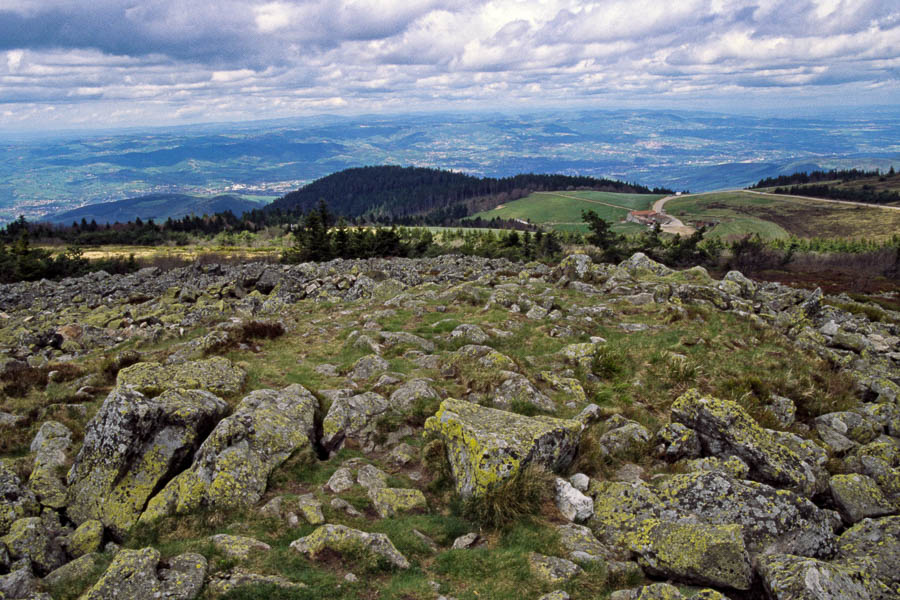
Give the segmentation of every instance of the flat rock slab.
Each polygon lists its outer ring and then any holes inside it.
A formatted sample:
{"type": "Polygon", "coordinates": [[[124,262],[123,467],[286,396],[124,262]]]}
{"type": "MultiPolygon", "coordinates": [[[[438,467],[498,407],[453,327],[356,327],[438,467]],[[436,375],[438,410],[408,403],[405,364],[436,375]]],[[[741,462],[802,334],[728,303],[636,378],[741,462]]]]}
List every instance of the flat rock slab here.
{"type": "Polygon", "coordinates": [[[243,387],[247,374],[240,368],[235,366],[225,357],[213,357],[206,360],[192,361],[174,365],[165,365],[153,362],[144,362],[135,364],[119,371],[117,378],[117,387],[129,387],[146,395],[153,396],[172,389],[196,389],[205,390],[218,395],[229,395],[238,393],[243,387]]]}
{"type": "Polygon", "coordinates": [[[291,548],[314,559],[323,551],[329,550],[342,554],[357,554],[362,551],[391,566],[402,569],[410,568],[410,563],[396,548],[385,534],[379,533],[368,533],[341,525],[326,524],[318,528],[309,535],[291,543],[291,548]]]}
{"type": "Polygon", "coordinates": [[[580,422],[546,417],[531,418],[451,398],[442,402],[439,411],[425,422],[425,431],[441,438],[447,446],[448,457],[458,491],[462,497],[480,496],[493,486],[513,476],[527,464],[534,463],[555,471],[570,465],[577,449],[582,429],[580,422]]]}

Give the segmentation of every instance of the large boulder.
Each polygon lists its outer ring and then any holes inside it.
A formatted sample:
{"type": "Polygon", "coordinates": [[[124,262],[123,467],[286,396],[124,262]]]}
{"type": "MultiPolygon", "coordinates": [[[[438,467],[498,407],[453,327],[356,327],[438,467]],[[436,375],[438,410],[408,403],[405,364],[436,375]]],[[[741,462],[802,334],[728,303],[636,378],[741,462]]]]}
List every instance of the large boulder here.
{"type": "Polygon", "coordinates": [[[847,561],[857,561],[869,558],[874,562],[873,574],[900,597],[900,516],[877,519],[865,519],[847,530],[838,538],[838,557],[847,561]]]}
{"type": "Polygon", "coordinates": [[[642,481],[632,482],[604,481],[591,480],[588,492],[594,503],[594,514],[586,523],[600,542],[612,547],[626,547],[630,544],[632,537],[640,531],[645,520],[659,517],[664,506],[654,490],[642,481]]]}
{"type": "Polygon", "coordinates": [[[157,395],[167,390],[180,389],[197,389],[209,391],[217,395],[230,395],[241,391],[246,379],[246,373],[240,368],[235,366],[225,357],[213,357],[206,360],[192,361],[174,365],[165,365],[153,362],[141,362],[120,370],[117,377],[117,386],[130,388],[149,396],[157,395]]]}
{"type": "Polygon", "coordinates": [[[10,461],[0,459],[0,535],[6,534],[13,522],[26,517],[34,516],[40,513],[40,506],[34,494],[24,486],[14,470],[10,461]]]}
{"type": "Polygon", "coordinates": [[[889,515],[897,513],[897,507],[885,497],[882,491],[874,480],[864,475],[854,473],[834,475],[830,478],[829,487],[835,504],[846,522],[852,524],[868,517],[876,517],[889,515]]]}
{"type": "Polygon", "coordinates": [[[671,578],[683,582],[747,590],[752,586],[753,574],[750,559],[745,547],[740,526],[734,525],[712,525],[697,523],[684,523],[650,519],[643,522],[639,531],[631,540],[631,548],[638,556],[638,561],[647,573],[653,575],[671,578]]]}
{"type": "Polygon", "coordinates": [[[67,461],[67,453],[71,445],[72,432],[63,424],[55,421],[48,421],[43,424],[31,444],[31,449],[35,454],[34,464],[29,480],[29,486],[34,492],[42,505],[57,509],[62,508],[66,503],[66,487],[59,473],[67,461]]]}
{"type": "Polygon", "coordinates": [[[330,551],[353,556],[368,555],[378,562],[394,568],[406,569],[410,567],[410,562],[396,548],[384,533],[368,533],[341,525],[326,524],[319,527],[310,534],[291,543],[291,548],[315,560],[323,551],[330,551]]]}
{"type": "Polygon", "coordinates": [[[763,428],[739,405],[734,402],[701,395],[697,390],[690,390],[678,398],[672,407],[672,419],[696,431],[700,438],[704,455],[713,456],[738,456],[749,466],[751,478],[773,485],[786,487],[807,497],[823,490],[827,482],[824,471],[818,464],[804,460],[800,454],[780,442],[773,433],[763,428]]]}
{"type": "Polygon", "coordinates": [[[425,431],[443,440],[447,448],[448,457],[458,492],[464,497],[481,496],[491,487],[513,476],[529,463],[541,465],[551,470],[560,470],[569,465],[574,457],[580,438],[581,424],[576,421],[542,417],[531,418],[451,398],[443,401],[437,413],[425,422],[425,431]]]}
{"type": "Polygon", "coordinates": [[[22,559],[29,560],[35,571],[46,574],[65,563],[65,554],[59,542],[47,528],[40,517],[29,517],[15,521],[10,528],[9,532],[0,540],[7,548],[11,559],[15,561],[22,559]]]}
{"type": "Polygon", "coordinates": [[[738,480],[719,472],[700,472],[692,474],[674,476],[663,481],[656,490],[667,511],[674,511],[680,515],[690,515],[707,523],[722,525],[733,524],[740,525],[746,548],[751,554],[786,553],[817,557],[829,557],[836,547],[832,519],[828,512],[818,507],[807,499],[789,491],[776,489],[762,483],[738,480]]]}
{"type": "Polygon", "coordinates": [[[160,564],[160,552],[150,547],[139,550],[124,549],[119,551],[105,572],[94,586],[82,596],[82,600],[158,600],[162,598],[169,600],[191,600],[198,595],[204,583],[207,569],[207,561],[202,555],[191,553],[182,554],[168,561],[168,564],[160,564]]]}
{"type": "Polygon", "coordinates": [[[256,390],[243,399],[233,414],[221,421],[197,451],[192,465],[168,483],[163,490],[151,499],[140,520],[152,520],[168,514],[186,512],[201,506],[214,507],[248,506],[258,503],[265,491],[270,473],[295,452],[312,445],[314,437],[314,420],[319,401],[306,389],[297,383],[280,390],[256,390]]]}
{"type": "Polygon", "coordinates": [[[123,536],[137,520],[152,494],[183,468],[203,439],[228,410],[225,402],[208,392],[197,390],[169,390],[154,398],[150,398],[135,390],[118,387],[112,390],[96,415],[87,425],[84,443],[68,475],[68,516],[78,524],[91,519],[99,520],[117,536],[123,536]]]}
{"type": "Polygon", "coordinates": [[[340,449],[348,438],[365,447],[371,445],[375,437],[377,420],[389,411],[391,406],[387,399],[374,392],[367,392],[349,397],[339,396],[334,399],[323,421],[323,431],[322,446],[331,452],[340,449]]]}
{"type": "Polygon", "coordinates": [[[872,576],[873,566],[869,560],[853,561],[827,562],[815,559],[784,554],[773,554],[759,557],[757,569],[769,598],[776,600],[866,600],[887,599],[893,597],[887,587],[876,578],[872,576]]]}

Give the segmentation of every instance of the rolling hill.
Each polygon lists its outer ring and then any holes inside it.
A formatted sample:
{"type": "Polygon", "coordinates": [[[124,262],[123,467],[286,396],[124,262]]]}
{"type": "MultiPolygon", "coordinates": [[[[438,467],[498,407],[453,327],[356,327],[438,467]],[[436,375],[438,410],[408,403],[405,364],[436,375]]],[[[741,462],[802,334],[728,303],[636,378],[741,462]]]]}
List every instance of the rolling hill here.
{"type": "Polygon", "coordinates": [[[260,207],[259,203],[236,196],[222,195],[209,198],[179,194],[152,194],[118,201],[88,205],[75,209],[46,216],[42,220],[53,223],[68,224],[85,220],[89,223],[93,220],[100,224],[120,222],[125,223],[137,219],[163,221],[169,218],[176,219],[191,215],[210,215],[230,211],[237,216],[260,207]]]}
{"type": "Polygon", "coordinates": [[[506,203],[489,210],[477,213],[471,217],[489,220],[494,218],[527,220],[535,224],[544,225],[560,230],[587,231],[587,226],[583,222],[581,216],[582,211],[592,210],[604,219],[614,224],[614,230],[622,232],[639,232],[646,229],[638,224],[622,223],[629,211],[650,209],[654,201],[664,196],[659,194],[635,194],[589,191],[555,191],[553,192],[536,192],[524,198],[506,203]]]}
{"type": "Polygon", "coordinates": [[[758,233],[763,239],[775,239],[793,236],[803,238],[864,238],[881,240],[888,239],[900,232],[900,210],[874,205],[853,205],[803,198],[747,191],[729,191],[685,196],[670,200],[665,207],[667,212],[689,223],[710,223],[714,225],[708,235],[728,239],[758,233]]]}
{"type": "Polygon", "coordinates": [[[382,219],[424,216],[429,223],[438,224],[444,219],[458,219],[480,210],[485,210],[540,190],[564,190],[587,189],[597,191],[625,193],[650,193],[650,189],[640,185],[583,176],[523,174],[505,178],[481,178],[457,172],[426,168],[390,166],[373,166],[344,170],[319,179],[273,202],[267,209],[294,212],[307,212],[315,208],[321,199],[327,202],[330,212],[350,218],[363,216],[382,219]]]}

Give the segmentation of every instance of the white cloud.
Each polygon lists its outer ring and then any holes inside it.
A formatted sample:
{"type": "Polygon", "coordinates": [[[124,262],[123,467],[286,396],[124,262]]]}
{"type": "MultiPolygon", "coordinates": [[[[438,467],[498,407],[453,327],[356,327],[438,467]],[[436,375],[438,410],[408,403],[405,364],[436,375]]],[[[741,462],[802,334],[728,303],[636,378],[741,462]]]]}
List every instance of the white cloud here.
{"type": "Polygon", "coordinates": [[[900,7],[895,0],[363,0],[198,0],[188,3],[178,0],[97,0],[81,4],[66,0],[6,0],[0,11],[0,50],[6,54],[6,72],[0,71],[0,108],[34,106],[27,114],[43,115],[42,108],[56,107],[62,121],[67,115],[106,114],[123,123],[146,118],[202,120],[280,116],[325,110],[357,111],[491,105],[589,102],[601,95],[610,102],[678,98],[705,98],[711,93],[743,99],[775,89],[790,90],[794,102],[831,90],[857,100],[876,87],[882,97],[900,99],[900,7]]]}

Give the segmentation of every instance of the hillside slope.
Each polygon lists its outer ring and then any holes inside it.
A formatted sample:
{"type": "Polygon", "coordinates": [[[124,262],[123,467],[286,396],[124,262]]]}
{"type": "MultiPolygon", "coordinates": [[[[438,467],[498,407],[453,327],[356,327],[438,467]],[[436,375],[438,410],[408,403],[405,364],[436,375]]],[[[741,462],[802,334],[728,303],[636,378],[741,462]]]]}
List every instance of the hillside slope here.
{"type": "Polygon", "coordinates": [[[474,211],[493,207],[510,199],[515,199],[537,190],[562,190],[579,188],[622,193],[650,193],[649,189],[640,185],[582,176],[524,174],[501,179],[476,177],[462,173],[426,168],[390,166],[374,166],[347,169],[319,179],[273,202],[268,209],[306,212],[315,208],[320,200],[324,200],[332,212],[348,217],[369,216],[383,218],[431,215],[435,218],[446,217],[460,218],[474,211]]]}
{"type": "Polygon", "coordinates": [[[0,286],[0,410],[0,590],[17,590],[5,597],[76,600],[180,598],[302,600],[431,600],[441,595],[467,600],[686,598],[689,585],[716,588],[693,598],[763,598],[770,589],[789,589],[791,598],[819,598],[819,573],[839,573],[826,583],[833,598],[893,598],[898,587],[900,439],[900,314],[813,291],[755,282],[734,271],[715,281],[701,267],[676,272],[637,254],[617,265],[593,263],[587,255],[574,253],[553,266],[460,256],[279,265],[202,265],[0,286]],[[611,591],[648,584],[650,590],[611,591]]]}
{"type": "Polygon", "coordinates": [[[75,209],[46,216],[41,220],[53,223],[68,224],[84,219],[88,222],[95,220],[98,224],[125,223],[139,218],[143,220],[153,219],[160,222],[169,218],[176,219],[191,215],[210,215],[230,211],[237,216],[260,207],[260,204],[237,196],[223,195],[207,198],[181,194],[153,194],[117,201],[88,205],[75,209]]]}

